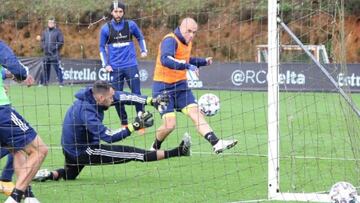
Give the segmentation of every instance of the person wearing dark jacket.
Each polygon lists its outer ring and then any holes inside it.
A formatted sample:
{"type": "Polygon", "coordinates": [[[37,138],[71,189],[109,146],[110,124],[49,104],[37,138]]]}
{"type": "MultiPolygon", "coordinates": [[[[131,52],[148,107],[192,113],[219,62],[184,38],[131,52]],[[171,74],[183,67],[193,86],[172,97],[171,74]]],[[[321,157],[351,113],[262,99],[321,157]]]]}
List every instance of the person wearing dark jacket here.
{"type": "Polygon", "coordinates": [[[41,39],[41,44],[44,55],[43,64],[44,70],[41,76],[40,83],[44,85],[48,85],[50,78],[51,67],[53,66],[56,72],[57,76],[60,86],[61,88],[63,85],[63,75],[62,70],[60,64],[60,51],[63,46],[64,42],[64,38],[62,33],[60,29],[56,27],[56,25],[55,18],[51,17],[48,21],[48,27],[43,31],[41,39]]]}
{"type": "Polygon", "coordinates": [[[75,180],[85,165],[116,164],[120,164],[132,161],[149,162],[174,157],[190,155],[190,137],[186,134],[179,146],[171,150],[149,151],[131,146],[113,145],[112,143],[119,141],[131,135],[133,131],[153,126],[153,120],[151,112],[142,112],[136,117],[134,122],[123,128],[115,130],[108,129],[102,122],[104,118],[104,113],[110,106],[120,102],[124,104],[133,104],[152,105],[156,107],[167,105],[168,100],[168,96],[164,94],[155,98],[117,91],[114,91],[110,84],[104,81],[96,81],[93,86],[80,90],[75,96],[77,99],[68,110],[64,118],[61,141],[64,157],[65,155],[65,167],[51,172],[46,169],[39,170],[34,180],[40,181],[65,179],[63,180],[75,180]],[[104,141],[110,144],[101,144],[100,141],[104,141]]]}

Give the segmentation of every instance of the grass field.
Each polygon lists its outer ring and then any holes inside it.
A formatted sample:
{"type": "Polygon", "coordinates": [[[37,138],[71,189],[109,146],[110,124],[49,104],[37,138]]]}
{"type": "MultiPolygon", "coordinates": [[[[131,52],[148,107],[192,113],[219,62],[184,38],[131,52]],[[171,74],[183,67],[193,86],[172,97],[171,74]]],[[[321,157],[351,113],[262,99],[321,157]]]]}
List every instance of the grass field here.
{"type": "MultiPolygon", "coordinates": [[[[263,92],[213,91],[221,99],[221,110],[219,114],[207,119],[219,137],[239,139],[239,145],[221,155],[214,155],[210,145],[196,133],[192,123],[181,114],[177,114],[178,120],[178,127],[164,143],[163,148],[171,148],[178,145],[184,132],[189,132],[192,136],[193,144],[191,157],[172,159],[149,163],[132,162],[127,164],[86,167],[76,181],[65,181],[37,183],[32,184],[37,197],[44,202],[226,202],[267,199],[267,94],[263,92]]],[[[340,102],[338,94],[314,93],[283,93],[281,97],[281,162],[281,191],[305,192],[326,191],[336,182],[343,180],[358,184],[359,177],[355,161],[349,159],[358,158],[349,140],[349,136],[357,141],[357,136],[352,136],[358,129],[358,118],[350,115],[345,104],[340,102]]],[[[10,88],[10,95],[14,106],[34,127],[48,145],[50,149],[42,168],[56,169],[62,167],[64,161],[61,151],[60,141],[62,120],[67,109],[74,99],[73,95],[81,86],[68,86],[61,88],[56,86],[27,88],[15,86],[10,88]]],[[[155,113],[155,125],[147,130],[145,137],[134,134],[118,144],[130,145],[148,149],[153,140],[155,130],[160,124],[159,114],[155,113]]],[[[106,113],[104,124],[117,129],[120,125],[114,107],[106,113]]],[[[128,107],[128,115],[134,115],[134,107],[128,107]]],[[[208,91],[194,91],[197,97],[208,91]]],[[[360,103],[360,97],[353,94],[355,102],[360,103]]],[[[150,90],[145,89],[143,94],[150,94],[150,90]]],[[[4,200],[5,196],[0,196],[0,201],[4,200]]],[[[6,162],[2,159],[1,168],[6,162]]],[[[148,110],[154,111],[152,107],[147,107],[148,110]]]]}

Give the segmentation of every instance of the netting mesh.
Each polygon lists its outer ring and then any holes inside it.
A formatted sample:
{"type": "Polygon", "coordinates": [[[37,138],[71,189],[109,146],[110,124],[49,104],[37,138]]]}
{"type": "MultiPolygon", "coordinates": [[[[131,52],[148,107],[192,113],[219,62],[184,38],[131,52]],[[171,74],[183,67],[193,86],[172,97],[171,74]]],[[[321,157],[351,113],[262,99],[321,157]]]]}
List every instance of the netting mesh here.
{"type": "MultiPolygon", "coordinates": [[[[158,46],[164,36],[178,26],[181,19],[187,16],[193,17],[198,23],[199,30],[195,38],[192,56],[213,56],[220,71],[210,74],[212,66],[201,69],[200,80],[206,80],[204,88],[193,90],[196,99],[206,93],[214,93],[220,98],[221,108],[218,114],[207,119],[217,136],[221,138],[233,138],[239,141],[236,147],[219,155],[214,154],[211,146],[203,137],[199,136],[193,123],[182,114],[177,112],[177,127],[162,145],[162,149],[171,149],[179,144],[185,131],[192,136],[192,157],[170,159],[151,163],[134,162],[122,164],[86,166],[76,180],[37,182],[32,184],[35,193],[39,200],[46,202],[208,202],[262,201],[267,199],[267,151],[268,147],[267,126],[267,97],[266,80],[267,68],[265,63],[256,63],[257,45],[267,45],[267,1],[257,0],[191,0],[176,1],[155,0],[147,1],[135,0],[127,2],[126,17],[135,21],[144,34],[149,54],[145,60],[153,63],[158,53],[158,46]],[[224,74],[227,79],[220,79],[224,74]]],[[[336,181],[347,181],[357,186],[359,182],[358,118],[329,81],[301,50],[288,50],[280,53],[280,147],[280,191],[301,192],[327,192],[336,181]]],[[[17,55],[27,58],[44,56],[37,38],[46,26],[49,17],[54,16],[65,37],[65,44],[61,53],[63,60],[76,59],[65,64],[63,72],[86,63],[99,68],[99,61],[92,62],[88,59],[99,60],[99,34],[101,26],[111,18],[108,7],[112,1],[82,0],[35,0],[31,1],[13,0],[0,0],[0,37],[11,46],[17,55]]],[[[356,62],[349,54],[347,60],[343,51],[350,42],[345,41],[344,12],[350,8],[343,8],[339,2],[327,0],[308,1],[280,0],[280,17],[305,45],[324,45],[331,64],[326,65],[336,78],[338,73],[348,74],[347,61],[356,62]]],[[[64,158],[60,142],[64,115],[75,99],[74,94],[88,84],[76,84],[71,76],[62,88],[55,82],[47,86],[29,88],[9,82],[9,94],[13,105],[37,131],[49,147],[49,153],[41,168],[53,169],[64,167],[64,158]]],[[[140,136],[135,133],[118,144],[150,149],[156,130],[161,124],[161,118],[155,109],[149,106],[145,108],[155,114],[155,125],[147,130],[145,136],[140,136]]],[[[113,129],[121,128],[115,109],[111,108],[105,115],[104,124],[113,129]]],[[[280,29],[281,45],[297,45],[286,32],[280,29]]],[[[126,106],[130,122],[136,117],[135,107],[126,106]]],[[[350,94],[355,87],[343,85],[347,92],[359,103],[357,94],[350,94]]],[[[142,90],[143,95],[151,95],[151,85],[143,85],[142,90]]],[[[2,158],[0,166],[4,166],[6,158],[2,158]]],[[[262,62],[267,60],[266,49],[262,62]]],[[[0,196],[0,200],[5,200],[5,196],[0,196]]]]}
{"type": "MultiPolygon", "coordinates": [[[[357,114],[343,98],[334,84],[329,85],[328,91],[310,92],[304,92],[305,88],[299,88],[300,92],[294,93],[287,92],[300,77],[300,73],[308,71],[314,73],[303,79],[319,83],[326,82],[330,84],[330,80],[310,59],[303,50],[302,53],[290,52],[286,56],[297,58],[303,58],[311,63],[300,70],[294,67],[293,83],[284,83],[284,91],[280,93],[280,156],[280,165],[281,169],[280,186],[282,192],[288,191],[297,193],[308,192],[316,192],[325,193],[329,191],[330,186],[339,181],[347,181],[358,186],[358,150],[351,146],[358,142],[357,129],[359,118],[357,114]]],[[[320,60],[335,81],[341,83],[339,75],[351,72],[351,67],[346,66],[346,59],[341,51],[345,48],[344,30],[340,29],[344,22],[344,8],[340,6],[340,2],[320,1],[299,2],[293,1],[282,1],[280,5],[287,8],[281,14],[281,18],[304,44],[318,44],[325,45],[326,49],[330,54],[330,61],[337,64],[327,65],[320,60]]],[[[283,30],[281,34],[281,44],[297,44],[289,34],[283,30]]],[[[280,57],[281,62],[280,67],[280,73],[289,62],[285,59],[280,57]]],[[[342,87],[349,96],[352,89],[346,85],[342,87]]],[[[356,102],[350,104],[358,108],[356,102]]]]}

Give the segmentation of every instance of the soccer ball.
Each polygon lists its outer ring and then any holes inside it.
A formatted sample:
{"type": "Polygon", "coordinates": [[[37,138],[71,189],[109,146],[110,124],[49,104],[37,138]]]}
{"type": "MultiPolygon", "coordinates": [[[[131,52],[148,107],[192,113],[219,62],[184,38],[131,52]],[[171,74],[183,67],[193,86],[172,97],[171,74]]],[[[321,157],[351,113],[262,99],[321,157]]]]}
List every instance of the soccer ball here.
{"type": "Polygon", "coordinates": [[[220,103],[219,99],[216,95],[209,93],[202,95],[198,101],[199,108],[202,113],[207,116],[213,116],[217,114],[220,109],[220,103]]]}
{"type": "Polygon", "coordinates": [[[331,198],[332,201],[336,203],[358,203],[358,200],[356,199],[357,195],[357,192],[354,186],[351,184],[347,182],[339,182],[335,184],[334,184],[331,189],[329,194],[331,198]]]}

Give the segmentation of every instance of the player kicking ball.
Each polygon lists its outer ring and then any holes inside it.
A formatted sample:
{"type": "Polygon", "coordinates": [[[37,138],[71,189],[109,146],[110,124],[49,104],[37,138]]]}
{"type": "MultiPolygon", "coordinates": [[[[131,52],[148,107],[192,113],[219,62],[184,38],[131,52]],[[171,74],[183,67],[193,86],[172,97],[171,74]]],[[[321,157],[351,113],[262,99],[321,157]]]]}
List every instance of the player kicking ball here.
{"type": "Polygon", "coordinates": [[[182,156],[190,156],[190,151],[191,143],[190,136],[185,135],[178,147],[170,150],[166,150],[150,151],[130,146],[116,145],[112,144],[129,136],[135,131],[143,128],[147,128],[153,126],[153,115],[149,112],[142,112],[136,117],[134,122],[129,124],[127,127],[113,131],[103,125],[104,112],[112,105],[118,102],[129,104],[139,103],[152,105],[156,107],[166,106],[168,102],[168,95],[161,95],[155,98],[116,91],[107,82],[101,81],[97,81],[92,87],[86,88],[79,91],[75,96],[77,99],[68,110],[65,116],[63,124],[61,144],[65,158],[65,167],[49,172],[47,169],[39,170],[34,180],[39,181],[64,179],[65,180],[75,180],[85,166],[109,164],[120,164],[132,161],[148,162],[182,156]],[[110,144],[100,144],[101,140],[110,144]]]}
{"type": "Polygon", "coordinates": [[[165,92],[169,92],[170,99],[169,104],[166,110],[160,112],[163,121],[161,126],[157,129],[155,139],[151,149],[156,150],[160,149],[162,143],[166,138],[176,128],[176,116],[175,111],[178,111],[189,117],[196,127],[199,134],[205,138],[212,146],[215,153],[221,153],[225,150],[234,147],[238,141],[234,139],[219,139],[205,119],[203,114],[201,114],[191,89],[188,87],[186,73],[188,71],[193,71],[198,74],[198,67],[210,65],[212,64],[212,57],[203,58],[191,57],[192,42],[198,29],[197,23],[191,18],[184,18],[179,27],[174,30],[174,32],[170,33],[165,36],[160,44],[155,66],[153,82],[153,96],[161,95],[165,92]]]}

